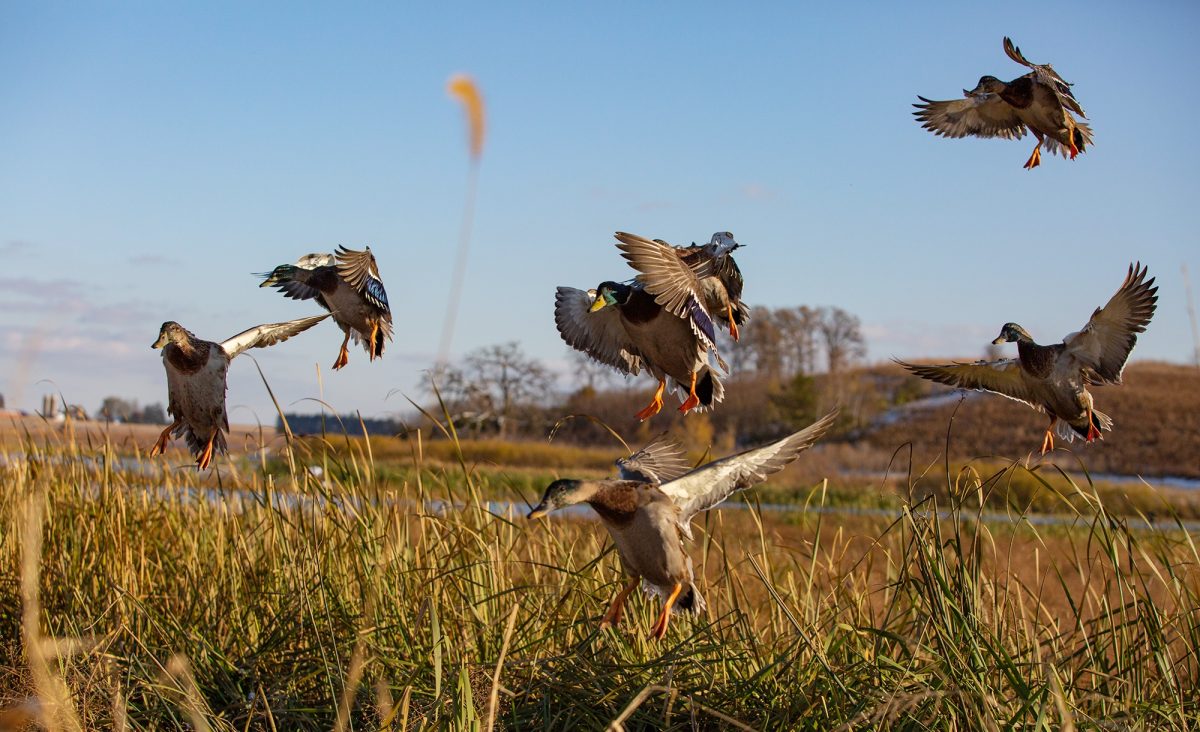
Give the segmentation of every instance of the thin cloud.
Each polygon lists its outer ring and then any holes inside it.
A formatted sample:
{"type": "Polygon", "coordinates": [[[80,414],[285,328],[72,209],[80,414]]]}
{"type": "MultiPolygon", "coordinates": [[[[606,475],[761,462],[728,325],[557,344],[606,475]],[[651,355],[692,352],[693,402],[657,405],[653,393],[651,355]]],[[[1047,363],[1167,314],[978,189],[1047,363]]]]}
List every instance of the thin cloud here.
{"type": "Polygon", "coordinates": [[[145,267],[157,267],[176,266],[180,264],[178,259],[158,254],[148,253],[144,253],[129,258],[128,263],[134,266],[145,267]]]}
{"type": "Polygon", "coordinates": [[[753,201],[766,202],[779,200],[780,196],[778,192],[760,183],[749,183],[742,185],[739,189],[739,194],[742,198],[753,201]]]}
{"type": "Polygon", "coordinates": [[[39,247],[34,243],[24,240],[8,240],[0,245],[0,257],[6,258],[30,255],[37,251],[39,247]]]}

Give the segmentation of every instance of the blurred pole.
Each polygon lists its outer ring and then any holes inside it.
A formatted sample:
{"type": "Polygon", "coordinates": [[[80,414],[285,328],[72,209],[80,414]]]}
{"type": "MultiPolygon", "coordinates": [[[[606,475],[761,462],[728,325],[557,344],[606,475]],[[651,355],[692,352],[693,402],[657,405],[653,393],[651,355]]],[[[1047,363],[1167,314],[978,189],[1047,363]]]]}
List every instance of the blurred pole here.
{"type": "Polygon", "coordinates": [[[457,74],[448,81],[447,91],[462,104],[467,118],[469,139],[470,167],[458,245],[434,373],[435,378],[441,375],[447,363],[452,342],[461,298],[472,231],[480,162],[483,144],[485,127],[483,101],[476,84],[469,76],[457,74]]]}
{"type": "Polygon", "coordinates": [[[1198,330],[1196,314],[1191,286],[1186,263],[1182,263],[1181,268],[1185,290],[1185,295],[1192,333],[1193,345],[1193,364],[1200,370],[1200,330],[1198,330]]]}

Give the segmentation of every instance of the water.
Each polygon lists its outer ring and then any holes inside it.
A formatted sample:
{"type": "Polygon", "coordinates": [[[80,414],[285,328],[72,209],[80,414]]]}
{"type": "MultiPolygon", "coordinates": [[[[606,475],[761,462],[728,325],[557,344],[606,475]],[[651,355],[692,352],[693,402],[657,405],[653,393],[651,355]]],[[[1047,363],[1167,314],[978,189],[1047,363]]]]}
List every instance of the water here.
{"type": "MultiPolygon", "coordinates": [[[[163,500],[200,501],[238,510],[251,506],[269,506],[280,511],[317,511],[332,506],[340,510],[359,510],[371,504],[442,514],[467,508],[466,503],[444,500],[432,500],[421,504],[411,499],[385,496],[315,495],[275,490],[259,492],[241,489],[171,485],[165,483],[141,489],[163,500]]],[[[819,506],[778,503],[757,504],[761,513],[782,515],[804,513],[872,517],[896,520],[902,515],[898,508],[870,508],[847,506],[819,506]]],[[[1007,525],[1025,523],[1036,526],[1084,526],[1091,522],[1090,518],[1067,515],[1043,514],[1022,515],[998,512],[985,512],[977,516],[983,523],[1007,525]]],[[[115,470],[136,472],[140,475],[167,478],[170,471],[160,463],[129,458],[118,458],[113,465],[115,470]]],[[[501,517],[524,517],[532,507],[517,502],[488,500],[478,506],[485,511],[501,517]]],[[[1148,521],[1132,518],[1124,518],[1130,529],[1175,530],[1181,525],[1170,519],[1148,521]]],[[[1200,479],[1180,477],[1153,478],[1151,484],[1189,490],[1200,489],[1200,479]]],[[[586,505],[580,504],[555,511],[550,517],[596,519],[596,514],[586,505]]],[[[1142,477],[1114,474],[1093,474],[1092,480],[1117,483],[1147,483],[1142,477]]],[[[729,501],[711,510],[745,511],[751,508],[749,504],[729,501]]],[[[0,454],[0,465],[23,461],[27,457],[20,453],[0,454]]],[[[103,459],[83,456],[82,461],[95,469],[103,469],[103,459]]],[[[1181,526],[1188,532],[1200,532],[1200,521],[1184,521],[1181,526]]],[[[952,518],[950,511],[938,511],[937,518],[943,520],[952,518]]],[[[915,510],[915,515],[933,519],[931,511],[915,510]]],[[[52,455],[51,461],[81,460],[74,456],[67,458],[52,455]]],[[[976,513],[962,513],[961,520],[976,520],[976,513]]],[[[99,483],[86,488],[96,496],[100,493],[99,483]]]]}

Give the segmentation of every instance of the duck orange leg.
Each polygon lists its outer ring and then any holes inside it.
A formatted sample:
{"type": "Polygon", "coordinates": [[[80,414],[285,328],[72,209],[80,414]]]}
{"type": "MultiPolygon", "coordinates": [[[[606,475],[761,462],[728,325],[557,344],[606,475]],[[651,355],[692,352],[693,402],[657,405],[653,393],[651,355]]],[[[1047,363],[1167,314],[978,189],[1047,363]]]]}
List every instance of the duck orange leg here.
{"type": "Polygon", "coordinates": [[[665,388],[665,380],[660,380],[656,391],[650,404],[635,415],[639,421],[643,421],[658,414],[664,404],[662,396],[665,388]]]}
{"type": "Polygon", "coordinates": [[[1024,169],[1030,170],[1040,165],[1040,150],[1042,143],[1040,140],[1035,147],[1031,155],[1024,165],[1024,169]]]}
{"type": "Polygon", "coordinates": [[[1068,127],[1069,155],[1070,159],[1074,160],[1080,152],[1075,143],[1076,128],[1073,123],[1068,127]]]}
{"type": "Polygon", "coordinates": [[[1092,409],[1090,407],[1086,410],[1088,421],[1088,431],[1086,437],[1086,442],[1090,443],[1097,439],[1102,438],[1101,434],[1094,421],[1092,409]]]}
{"type": "Polygon", "coordinates": [[[149,454],[152,457],[164,453],[172,431],[180,424],[176,419],[161,432],[159,437],[149,454]]]}
{"type": "Polygon", "coordinates": [[[378,321],[372,322],[369,342],[370,348],[370,356],[369,360],[373,362],[378,355],[379,351],[377,340],[380,337],[378,321]]]}
{"type": "Polygon", "coordinates": [[[197,470],[204,470],[208,468],[212,458],[214,449],[214,442],[216,434],[215,430],[208,440],[204,449],[199,456],[197,462],[197,470]]]}
{"type": "Polygon", "coordinates": [[[1046,430],[1041,448],[1041,455],[1045,455],[1049,451],[1054,450],[1053,429],[1057,421],[1057,417],[1051,416],[1049,425],[1046,430]]]}
{"type": "Polygon", "coordinates": [[[676,583],[673,588],[664,605],[659,617],[651,630],[652,635],[657,639],[662,639],[665,635],[667,631],[671,609],[682,589],[682,583],[676,583]]]}
{"type": "Polygon", "coordinates": [[[332,367],[335,370],[339,370],[348,364],[348,350],[347,346],[350,336],[349,330],[347,330],[342,344],[340,348],[339,354],[332,367]]]}
{"type": "Polygon", "coordinates": [[[727,315],[729,322],[729,333],[736,343],[740,340],[740,336],[738,328],[733,315],[732,303],[727,304],[727,315]]]}
{"type": "Polygon", "coordinates": [[[622,589],[617,595],[602,618],[600,624],[601,629],[617,625],[621,620],[623,606],[629,595],[640,583],[640,577],[634,577],[622,589]]]}
{"type": "Polygon", "coordinates": [[[688,398],[684,400],[683,404],[679,404],[679,411],[686,414],[700,405],[700,397],[696,396],[696,372],[692,371],[692,385],[688,389],[688,398]]]}

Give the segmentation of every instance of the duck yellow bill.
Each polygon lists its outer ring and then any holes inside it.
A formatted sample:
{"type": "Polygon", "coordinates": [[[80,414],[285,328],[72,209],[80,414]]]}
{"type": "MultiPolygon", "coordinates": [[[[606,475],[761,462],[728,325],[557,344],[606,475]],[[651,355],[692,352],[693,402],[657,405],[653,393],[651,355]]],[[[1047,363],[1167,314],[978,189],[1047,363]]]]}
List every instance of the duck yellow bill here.
{"type": "Polygon", "coordinates": [[[549,509],[543,505],[539,505],[531,510],[527,515],[527,519],[532,520],[542,517],[550,513],[549,509]]]}
{"type": "Polygon", "coordinates": [[[603,296],[597,296],[596,300],[592,304],[589,309],[589,312],[595,312],[605,307],[607,303],[603,296]]]}
{"type": "Polygon", "coordinates": [[[160,335],[158,339],[151,345],[152,349],[157,349],[161,348],[166,345],[168,339],[167,339],[165,335],[160,335]]]}
{"type": "Polygon", "coordinates": [[[1007,339],[1002,335],[993,340],[991,344],[996,345],[1002,344],[1007,342],[1007,339]]]}

